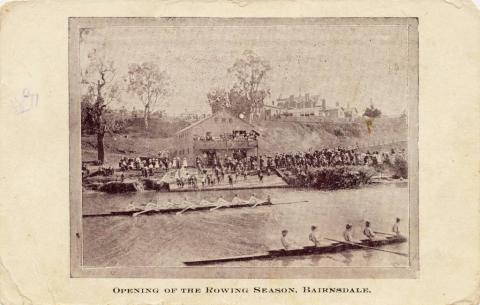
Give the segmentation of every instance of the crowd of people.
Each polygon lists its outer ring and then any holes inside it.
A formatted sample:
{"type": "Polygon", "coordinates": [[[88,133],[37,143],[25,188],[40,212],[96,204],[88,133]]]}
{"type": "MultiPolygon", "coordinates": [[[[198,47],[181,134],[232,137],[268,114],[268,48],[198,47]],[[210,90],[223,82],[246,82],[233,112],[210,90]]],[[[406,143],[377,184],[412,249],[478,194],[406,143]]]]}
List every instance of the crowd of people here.
{"type": "Polygon", "coordinates": [[[226,156],[223,158],[216,156],[213,160],[211,168],[212,172],[208,174],[205,164],[205,159],[198,155],[195,162],[199,175],[203,174],[206,181],[201,184],[208,185],[215,184],[224,180],[226,175],[228,175],[229,183],[236,182],[240,176],[246,179],[247,176],[253,174],[257,176],[260,182],[262,182],[264,174],[269,175],[277,169],[295,169],[297,170],[310,168],[342,166],[352,165],[365,166],[375,166],[385,164],[393,164],[397,158],[406,159],[405,150],[396,151],[393,149],[384,152],[374,151],[361,152],[359,149],[347,149],[339,147],[334,149],[311,150],[304,152],[278,153],[272,155],[246,156],[239,151],[234,151],[231,156],[226,156]]]}
{"type": "MultiPolygon", "coordinates": [[[[299,151],[295,152],[255,155],[247,156],[244,151],[234,150],[231,154],[222,156],[217,154],[211,159],[206,154],[197,156],[195,160],[195,167],[197,171],[193,173],[187,170],[189,164],[186,158],[172,157],[136,157],[130,158],[122,157],[119,163],[120,171],[135,170],[141,170],[144,177],[152,176],[156,173],[175,169],[175,180],[178,187],[182,188],[187,187],[191,188],[208,187],[227,181],[230,186],[241,180],[247,180],[247,176],[257,176],[259,182],[263,182],[264,175],[268,176],[279,169],[286,169],[295,172],[301,172],[311,168],[345,166],[376,166],[386,164],[392,164],[398,159],[406,159],[404,148],[400,150],[391,149],[387,151],[369,151],[363,152],[356,148],[346,148],[338,147],[318,150],[299,151]]],[[[105,169],[105,174],[111,174],[111,169],[105,169]]]]}
{"type": "MultiPolygon", "coordinates": [[[[185,168],[180,169],[176,171],[175,175],[175,179],[177,187],[182,188],[186,186],[190,188],[208,187],[223,183],[224,181],[228,181],[228,185],[233,186],[239,179],[246,180],[249,174],[245,168],[238,167],[235,171],[227,171],[222,167],[217,166],[210,170],[206,168],[202,167],[198,168],[197,172],[192,174],[185,168]]],[[[257,171],[257,174],[261,183],[263,180],[263,174],[261,171],[257,171]]]]}
{"type": "MultiPolygon", "coordinates": [[[[361,152],[359,149],[347,149],[340,147],[332,149],[328,148],[320,150],[311,150],[303,152],[277,153],[272,155],[246,156],[240,152],[234,151],[231,156],[226,156],[223,158],[216,156],[213,160],[212,168],[218,168],[230,172],[258,170],[264,171],[285,168],[290,168],[299,166],[304,167],[324,167],[354,165],[371,165],[373,166],[386,163],[392,163],[397,158],[405,158],[405,150],[396,151],[393,149],[384,152],[374,151],[361,152]]],[[[196,166],[200,171],[205,166],[205,160],[200,156],[196,156],[196,166]]]]}
{"type": "Polygon", "coordinates": [[[259,135],[259,133],[254,130],[252,130],[248,132],[244,130],[236,130],[231,133],[226,133],[221,135],[217,137],[212,136],[211,133],[207,132],[205,136],[202,136],[194,135],[193,140],[196,141],[208,141],[221,140],[219,141],[231,140],[236,141],[234,140],[243,141],[249,141],[247,140],[255,141],[259,135]]]}

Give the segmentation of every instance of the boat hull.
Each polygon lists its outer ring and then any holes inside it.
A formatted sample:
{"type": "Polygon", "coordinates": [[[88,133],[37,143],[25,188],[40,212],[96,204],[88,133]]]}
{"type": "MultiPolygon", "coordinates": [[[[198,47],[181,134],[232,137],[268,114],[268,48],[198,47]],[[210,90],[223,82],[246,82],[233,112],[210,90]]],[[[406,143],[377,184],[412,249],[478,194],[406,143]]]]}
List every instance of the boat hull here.
{"type": "MultiPolygon", "coordinates": [[[[184,208],[171,208],[169,209],[163,209],[147,211],[143,212],[144,210],[139,209],[127,211],[115,211],[107,213],[93,214],[87,214],[83,215],[84,218],[93,217],[97,217],[120,216],[130,216],[141,211],[143,215],[166,214],[170,214],[179,212],[184,210],[184,208]]],[[[231,205],[224,206],[217,208],[214,205],[197,207],[190,209],[184,211],[183,213],[187,213],[199,211],[206,211],[215,208],[218,210],[234,208],[252,207],[252,204],[235,204],[231,205]]],[[[274,205],[270,202],[264,202],[257,204],[257,207],[260,206],[274,205]]]]}
{"type": "Polygon", "coordinates": [[[364,249],[362,246],[371,247],[379,247],[390,244],[402,243],[408,240],[402,236],[392,236],[387,238],[372,240],[362,240],[359,244],[335,243],[325,246],[320,246],[318,247],[312,246],[296,249],[286,250],[282,249],[269,251],[265,253],[261,253],[252,255],[222,258],[184,262],[185,265],[190,266],[195,266],[237,261],[260,260],[266,260],[284,257],[314,255],[330,253],[336,253],[349,250],[364,249]]]}

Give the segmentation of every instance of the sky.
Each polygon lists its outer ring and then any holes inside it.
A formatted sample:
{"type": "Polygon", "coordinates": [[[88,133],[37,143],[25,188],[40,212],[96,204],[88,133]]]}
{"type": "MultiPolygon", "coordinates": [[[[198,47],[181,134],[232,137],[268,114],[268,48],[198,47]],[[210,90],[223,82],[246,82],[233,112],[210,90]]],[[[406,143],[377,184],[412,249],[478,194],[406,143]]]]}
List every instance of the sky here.
{"type": "MultiPolygon", "coordinates": [[[[265,86],[270,88],[271,95],[267,98],[266,104],[280,97],[309,93],[325,99],[328,107],[334,107],[336,103],[345,106],[357,107],[361,111],[372,103],[385,114],[394,115],[402,113],[407,107],[407,27],[403,25],[368,26],[364,25],[292,25],[249,26],[245,24],[241,26],[221,26],[217,25],[197,26],[108,26],[84,32],[80,41],[80,66],[83,70],[87,63],[86,55],[94,48],[104,48],[106,58],[113,61],[117,70],[116,79],[121,80],[126,73],[130,63],[155,62],[170,76],[174,91],[158,106],[171,114],[178,114],[186,110],[201,113],[209,113],[206,95],[210,89],[219,87],[228,89],[232,87],[235,78],[226,71],[245,50],[251,50],[261,57],[269,61],[272,67],[267,76],[265,86]]],[[[143,109],[141,103],[136,96],[123,92],[121,100],[115,107],[143,109]]]]}

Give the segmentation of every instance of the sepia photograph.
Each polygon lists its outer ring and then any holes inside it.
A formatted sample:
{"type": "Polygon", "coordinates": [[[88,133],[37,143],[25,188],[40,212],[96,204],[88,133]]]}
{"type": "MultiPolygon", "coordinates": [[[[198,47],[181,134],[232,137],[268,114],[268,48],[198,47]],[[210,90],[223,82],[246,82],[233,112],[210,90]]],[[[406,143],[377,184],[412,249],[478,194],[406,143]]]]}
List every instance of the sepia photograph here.
{"type": "Polygon", "coordinates": [[[411,18],[111,18],[69,17],[70,183],[71,270],[72,277],[251,278],[379,277],[386,278],[414,277],[418,264],[418,19],[411,18]]]}
{"type": "Polygon", "coordinates": [[[94,304],[231,305],[370,304],[397,305],[480,304],[479,139],[480,121],[480,21],[477,6],[469,0],[228,1],[91,1],[27,0],[0,4],[0,150],[2,154],[0,181],[0,304],[94,304]]]}

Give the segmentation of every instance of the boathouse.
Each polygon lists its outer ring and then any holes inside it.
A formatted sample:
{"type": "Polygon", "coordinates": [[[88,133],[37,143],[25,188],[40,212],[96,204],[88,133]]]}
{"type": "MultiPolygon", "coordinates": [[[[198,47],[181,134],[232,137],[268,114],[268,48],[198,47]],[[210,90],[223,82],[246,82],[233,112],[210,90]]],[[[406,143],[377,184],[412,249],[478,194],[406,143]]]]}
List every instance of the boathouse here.
{"type": "Polygon", "coordinates": [[[196,158],[199,157],[208,165],[213,164],[213,159],[218,158],[233,157],[237,156],[244,157],[258,154],[258,138],[259,134],[253,125],[225,110],[220,111],[194,123],[179,131],[174,136],[173,146],[171,149],[171,156],[187,160],[189,166],[194,166],[196,158]]]}

